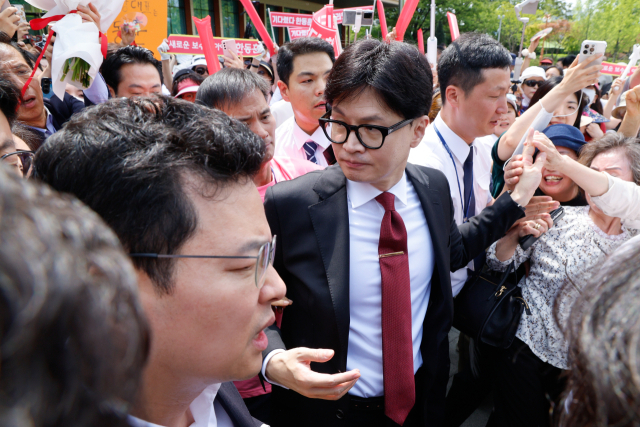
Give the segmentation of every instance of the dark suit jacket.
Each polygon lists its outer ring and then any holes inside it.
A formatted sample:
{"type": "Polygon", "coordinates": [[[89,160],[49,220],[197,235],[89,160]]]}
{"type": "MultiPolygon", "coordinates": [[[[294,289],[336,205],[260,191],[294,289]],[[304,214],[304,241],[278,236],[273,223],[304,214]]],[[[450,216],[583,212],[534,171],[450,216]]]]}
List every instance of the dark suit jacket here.
{"type": "MultiPolygon", "coordinates": [[[[314,371],[332,374],[346,371],[350,316],[349,297],[349,228],[346,179],[339,166],[335,165],[321,171],[309,173],[295,180],[280,183],[268,189],[265,200],[265,211],[272,233],[278,237],[274,266],[287,286],[287,297],[293,300],[293,304],[285,309],[280,331],[275,326],[268,329],[269,346],[264,355],[277,348],[311,347],[336,350],[334,357],[326,363],[311,363],[314,371]]],[[[416,405],[427,426],[442,425],[446,387],[449,372],[448,333],[452,324],[453,308],[450,272],[462,268],[504,234],[516,220],[524,216],[523,210],[506,194],[465,225],[456,225],[448,181],[441,171],[409,164],[405,170],[420,199],[433,244],[435,267],[431,283],[431,294],[425,319],[421,350],[424,362],[420,379],[416,385],[416,405]]],[[[348,399],[333,401],[308,399],[292,391],[273,387],[273,425],[337,426],[349,408],[348,399]]]]}
{"type": "Polygon", "coordinates": [[[45,98],[44,103],[46,107],[53,116],[53,124],[56,130],[60,130],[65,123],[70,119],[72,115],[81,111],[85,108],[85,103],[66,93],[63,100],[60,100],[55,94],[49,99],[45,98]]]}
{"type": "Polygon", "coordinates": [[[251,416],[241,396],[235,386],[232,382],[222,383],[216,397],[215,401],[219,402],[223,407],[233,422],[234,427],[259,427],[264,424],[251,416]]]}

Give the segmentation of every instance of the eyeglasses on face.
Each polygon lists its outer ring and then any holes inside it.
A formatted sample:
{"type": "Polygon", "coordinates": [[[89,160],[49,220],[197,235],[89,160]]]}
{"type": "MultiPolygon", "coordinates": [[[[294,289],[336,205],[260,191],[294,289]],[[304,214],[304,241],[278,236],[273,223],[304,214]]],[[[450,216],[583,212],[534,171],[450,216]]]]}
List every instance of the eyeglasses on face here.
{"type": "Polygon", "coordinates": [[[523,84],[529,87],[537,87],[541,86],[544,82],[545,81],[531,80],[527,80],[523,82],[523,84]]]}
{"type": "Polygon", "coordinates": [[[365,148],[372,149],[377,149],[381,148],[387,136],[392,133],[413,122],[414,119],[409,119],[403,120],[389,127],[374,125],[362,124],[364,125],[353,126],[341,121],[330,119],[332,111],[330,108],[324,116],[318,120],[327,138],[333,143],[342,144],[346,142],[350,135],[351,131],[355,132],[358,140],[365,148]],[[327,128],[330,123],[330,129],[327,128]]]}
{"type": "Polygon", "coordinates": [[[133,253],[128,255],[131,257],[165,259],[178,259],[182,258],[201,259],[256,259],[255,278],[256,287],[259,289],[264,285],[269,265],[273,265],[275,255],[276,241],[277,236],[273,236],[272,241],[263,244],[260,248],[257,256],[230,256],[208,255],[178,255],[151,253],[133,253]]]}
{"type": "Polygon", "coordinates": [[[24,178],[30,177],[33,167],[33,158],[35,153],[32,151],[22,150],[6,154],[0,157],[0,161],[1,161],[7,164],[17,172],[21,176],[24,178]]]}

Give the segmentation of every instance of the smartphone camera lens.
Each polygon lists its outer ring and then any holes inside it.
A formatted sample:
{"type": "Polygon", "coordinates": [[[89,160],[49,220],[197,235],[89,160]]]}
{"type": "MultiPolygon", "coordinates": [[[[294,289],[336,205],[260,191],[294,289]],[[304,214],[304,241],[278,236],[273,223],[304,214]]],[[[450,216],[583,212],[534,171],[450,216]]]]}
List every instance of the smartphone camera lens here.
{"type": "Polygon", "coordinates": [[[594,48],[592,47],[590,50],[590,52],[594,52],[594,48]]]}
{"type": "Polygon", "coordinates": [[[586,46],[585,44],[585,48],[588,49],[589,47],[588,43],[586,46]]]}
{"type": "Polygon", "coordinates": [[[584,49],[583,54],[588,54],[588,52],[589,51],[585,50],[584,49]]]}

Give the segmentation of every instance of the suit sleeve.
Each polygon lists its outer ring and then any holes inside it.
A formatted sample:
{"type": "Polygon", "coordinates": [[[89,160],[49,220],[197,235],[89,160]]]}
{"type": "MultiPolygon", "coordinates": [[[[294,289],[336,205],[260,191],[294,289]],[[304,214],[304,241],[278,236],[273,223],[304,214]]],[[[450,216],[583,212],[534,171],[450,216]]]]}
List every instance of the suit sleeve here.
{"type": "MultiPolygon", "coordinates": [[[[264,206],[266,217],[270,227],[272,235],[278,236],[278,238],[281,238],[280,227],[277,211],[273,194],[273,187],[269,187],[266,193],[264,206]]],[[[281,349],[286,349],[283,341],[281,337],[279,328],[275,324],[264,330],[268,338],[268,347],[263,352],[263,359],[274,350],[281,349]]],[[[283,258],[282,247],[276,240],[276,251],[274,261],[274,267],[278,273],[282,276],[283,266],[283,258]]]]}
{"type": "MultiPolygon", "coordinates": [[[[524,216],[524,211],[512,200],[510,195],[505,193],[495,201],[493,205],[485,208],[480,214],[473,217],[465,224],[457,225],[452,214],[450,225],[450,270],[454,272],[465,266],[472,260],[479,255],[496,241],[503,237],[515,222],[524,216]]],[[[450,212],[454,212],[451,200],[450,212]]]]}

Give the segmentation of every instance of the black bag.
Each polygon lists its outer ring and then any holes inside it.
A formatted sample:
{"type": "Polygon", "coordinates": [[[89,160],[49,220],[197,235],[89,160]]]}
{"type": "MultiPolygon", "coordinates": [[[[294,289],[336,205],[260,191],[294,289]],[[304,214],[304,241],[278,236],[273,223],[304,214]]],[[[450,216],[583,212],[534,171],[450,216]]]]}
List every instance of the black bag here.
{"type": "Polygon", "coordinates": [[[473,274],[467,281],[462,290],[454,300],[454,313],[453,326],[457,329],[475,340],[498,348],[509,348],[515,337],[523,311],[530,315],[529,308],[521,293],[521,288],[517,286],[517,277],[515,284],[508,282],[509,273],[515,272],[515,264],[511,263],[505,273],[487,272],[473,274]]]}

